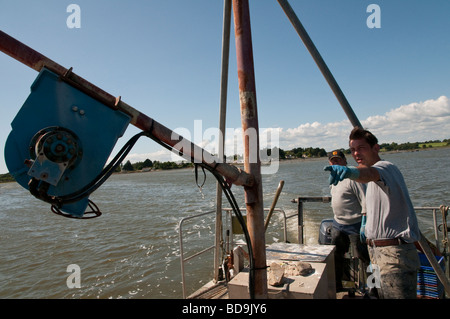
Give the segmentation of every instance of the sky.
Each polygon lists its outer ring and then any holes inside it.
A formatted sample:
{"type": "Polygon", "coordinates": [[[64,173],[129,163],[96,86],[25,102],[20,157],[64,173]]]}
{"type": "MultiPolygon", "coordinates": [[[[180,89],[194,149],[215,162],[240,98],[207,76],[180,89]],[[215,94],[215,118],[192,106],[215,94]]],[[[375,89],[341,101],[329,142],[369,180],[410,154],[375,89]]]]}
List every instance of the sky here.
{"type": "MultiPolygon", "coordinates": [[[[94,0],[44,0],[40,1],[0,0],[0,30],[20,41],[91,82],[172,130],[185,133],[185,137],[214,153],[217,140],[212,137],[208,140],[209,129],[219,127],[219,117],[223,0],[94,0]],[[73,11],[67,8],[75,3],[80,10],[76,20],[73,11]]],[[[381,143],[398,143],[450,138],[450,0],[290,0],[291,5],[313,41],[363,126],[373,132],[381,143]],[[370,4],[378,5],[378,11],[367,10],[370,4]]],[[[352,127],[340,105],[303,43],[276,0],[249,0],[250,8],[259,126],[262,132],[276,132],[279,147],[286,150],[296,147],[320,147],[328,150],[348,147],[348,135],[352,127]]],[[[10,124],[30,93],[30,87],[38,73],[0,51],[0,173],[8,172],[3,155],[6,140],[11,129],[10,124]]],[[[236,136],[240,137],[241,126],[234,32],[232,24],[227,101],[227,143],[232,143],[236,136]]],[[[175,160],[173,155],[151,140],[141,138],[127,158],[133,162],[146,160],[175,160]]],[[[130,124],[113,153],[139,130],[130,124]]]]}

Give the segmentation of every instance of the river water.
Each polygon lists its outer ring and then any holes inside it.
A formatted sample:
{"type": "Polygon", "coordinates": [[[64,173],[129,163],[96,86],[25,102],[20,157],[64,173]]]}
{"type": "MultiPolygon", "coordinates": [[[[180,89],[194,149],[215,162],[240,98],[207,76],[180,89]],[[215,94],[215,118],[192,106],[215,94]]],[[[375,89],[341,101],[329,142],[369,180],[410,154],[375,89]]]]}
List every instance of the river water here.
{"type": "MultiPolygon", "coordinates": [[[[99,207],[103,213],[101,217],[85,220],[68,219],[51,213],[49,205],[36,199],[16,183],[0,184],[0,280],[0,298],[152,298],[157,299],[182,298],[178,225],[181,218],[212,210],[215,204],[216,183],[213,176],[207,172],[205,184],[201,190],[197,187],[192,169],[114,175],[90,197],[99,207]],[[79,289],[73,274],[79,274],[79,289]]],[[[414,152],[386,154],[381,157],[397,164],[405,178],[415,207],[449,205],[450,199],[450,183],[448,174],[450,165],[450,148],[414,152]]],[[[288,161],[282,162],[275,174],[263,175],[265,206],[270,207],[280,180],[286,181],[276,208],[282,208],[288,216],[297,214],[297,204],[290,201],[299,196],[329,196],[328,174],[322,170],[327,163],[325,159],[288,161]]],[[[185,252],[189,254],[212,245],[214,241],[214,220],[211,214],[183,224],[185,252]]],[[[212,252],[188,262],[186,266],[187,294],[191,293],[213,277],[212,252]]],[[[319,225],[322,219],[333,218],[329,203],[305,203],[305,243],[317,243],[319,225]]],[[[282,214],[275,213],[266,234],[266,244],[283,241],[282,214]]],[[[417,211],[421,231],[433,241],[433,221],[431,211],[417,211]]],[[[288,222],[288,240],[294,243],[297,239],[296,229],[297,218],[290,218],[288,222]]],[[[244,205],[243,189],[234,185],[232,189],[239,204],[244,205]]]]}

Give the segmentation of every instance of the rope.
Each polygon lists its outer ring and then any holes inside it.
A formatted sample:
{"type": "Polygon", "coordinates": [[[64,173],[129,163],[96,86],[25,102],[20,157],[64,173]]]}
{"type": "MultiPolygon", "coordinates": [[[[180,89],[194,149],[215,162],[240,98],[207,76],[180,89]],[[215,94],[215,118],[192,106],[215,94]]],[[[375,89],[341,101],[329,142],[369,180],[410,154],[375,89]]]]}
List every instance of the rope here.
{"type": "Polygon", "coordinates": [[[202,189],[206,181],[206,175],[205,170],[203,166],[201,166],[203,173],[203,181],[201,185],[198,182],[198,164],[195,164],[195,169],[194,167],[195,174],[195,178],[197,186],[199,189],[200,193],[202,197],[203,200],[205,197],[203,192],[202,189]]]}
{"type": "Polygon", "coordinates": [[[72,215],[63,213],[63,212],[54,205],[51,206],[51,211],[56,214],[67,218],[82,219],[90,219],[98,217],[102,215],[102,213],[94,202],[90,200],[89,200],[88,204],[91,209],[91,211],[86,211],[82,217],[76,217],[72,215]],[[86,216],[86,215],[94,214],[94,216],[86,216]]]}

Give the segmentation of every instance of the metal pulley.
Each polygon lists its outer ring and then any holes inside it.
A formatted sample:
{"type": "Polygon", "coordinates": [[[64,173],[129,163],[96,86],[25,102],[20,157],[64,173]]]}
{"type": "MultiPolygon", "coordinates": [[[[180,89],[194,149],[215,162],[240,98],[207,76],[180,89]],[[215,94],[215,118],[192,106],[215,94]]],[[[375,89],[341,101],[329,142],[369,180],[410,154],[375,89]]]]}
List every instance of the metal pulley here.
{"type": "Polygon", "coordinates": [[[28,175],[52,185],[56,186],[64,173],[67,169],[75,167],[77,162],[81,160],[83,154],[81,144],[76,134],[66,128],[58,127],[49,127],[40,131],[33,137],[29,147],[31,160],[29,162],[31,165],[28,175]]]}

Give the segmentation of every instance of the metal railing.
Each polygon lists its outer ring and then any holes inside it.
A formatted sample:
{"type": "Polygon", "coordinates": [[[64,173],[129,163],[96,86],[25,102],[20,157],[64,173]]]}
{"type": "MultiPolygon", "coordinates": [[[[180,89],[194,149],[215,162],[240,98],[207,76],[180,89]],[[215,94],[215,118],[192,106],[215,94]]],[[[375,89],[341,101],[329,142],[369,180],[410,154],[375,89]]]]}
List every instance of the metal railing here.
{"type": "MultiPolygon", "coordinates": [[[[442,214],[444,214],[443,208],[444,210],[445,208],[448,212],[448,207],[440,206],[442,207],[417,207],[413,208],[417,211],[422,210],[422,211],[427,210],[432,210],[433,216],[433,222],[435,245],[437,249],[437,250],[441,252],[443,256],[449,256],[448,250],[448,246],[446,243],[443,248],[444,248],[442,252],[441,251],[440,243],[443,242],[448,243],[448,239],[447,230],[442,230],[442,239],[439,238],[439,236],[438,211],[442,214]]],[[[445,226],[447,225],[442,225],[445,226]]]]}
{"type": "Polygon", "coordinates": [[[299,245],[304,243],[304,238],[303,231],[304,227],[303,210],[303,203],[308,202],[330,203],[331,201],[331,197],[329,196],[323,196],[317,197],[310,196],[308,197],[299,197],[291,201],[298,204],[297,214],[298,218],[298,241],[299,245]]]}
{"type": "MultiPolygon", "coordinates": [[[[186,287],[185,264],[188,261],[194,258],[204,254],[216,248],[214,244],[205,248],[186,257],[185,256],[184,248],[183,231],[183,226],[185,222],[208,215],[214,214],[217,212],[214,210],[185,217],[180,220],[178,226],[179,237],[180,253],[181,274],[182,280],[182,286],[183,298],[187,298],[186,287]]],[[[225,233],[229,231],[230,237],[230,241],[231,251],[235,246],[234,240],[233,238],[235,234],[233,231],[233,213],[231,208],[223,208],[222,210],[227,213],[226,214],[225,226],[223,230],[225,233]]],[[[283,226],[283,231],[284,241],[287,242],[287,219],[291,217],[295,217],[297,215],[294,215],[287,217],[285,211],[279,208],[276,208],[272,211],[277,212],[282,214],[283,226]]],[[[264,209],[265,212],[269,211],[269,207],[264,209]]],[[[246,210],[241,208],[241,212],[246,210]]]]}
{"type": "MultiPolygon", "coordinates": [[[[304,202],[331,203],[331,196],[321,196],[319,197],[297,197],[291,201],[298,204],[298,238],[298,242],[303,244],[303,216],[304,202]]],[[[440,242],[444,241],[448,243],[448,238],[440,239],[438,231],[439,227],[438,222],[438,212],[444,213],[442,211],[443,208],[448,210],[448,207],[414,207],[415,211],[424,211],[431,210],[433,215],[435,245],[440,252],[440,242]]],[[[448,247],[444,247],[445,250],[443,254],[448,255],[448,247]]]]}
{"type": "MultiPolygon", "coordinates": [[[[437,251],[444,257],[444,262],[446,266],[446,277],[450,279],[450,270],[448,257],[450,256],[449,250],[449,246],[448,231],[450,230],[447,224],[447,214],[450,207],[442,205],[439,207],[414,207],[414,211],[432,211],[433,217],[433,222],[435,246],[437,251]],[[442,219],[442,223],[440,226],[438,223],[438,215],[440,212],[442,219]],[[439,229],[442,225],[441,236],[439,236],[439,229]],[[443,248],[441,251],[441,242],[443,244],[443,248]]],[[[325,196],[321,197],[298,197],[290,201],[298,204],[298,242],[303,245],[303,207],[305,202],[328,203],[332,200],[330,196],[325,196]]]]}

